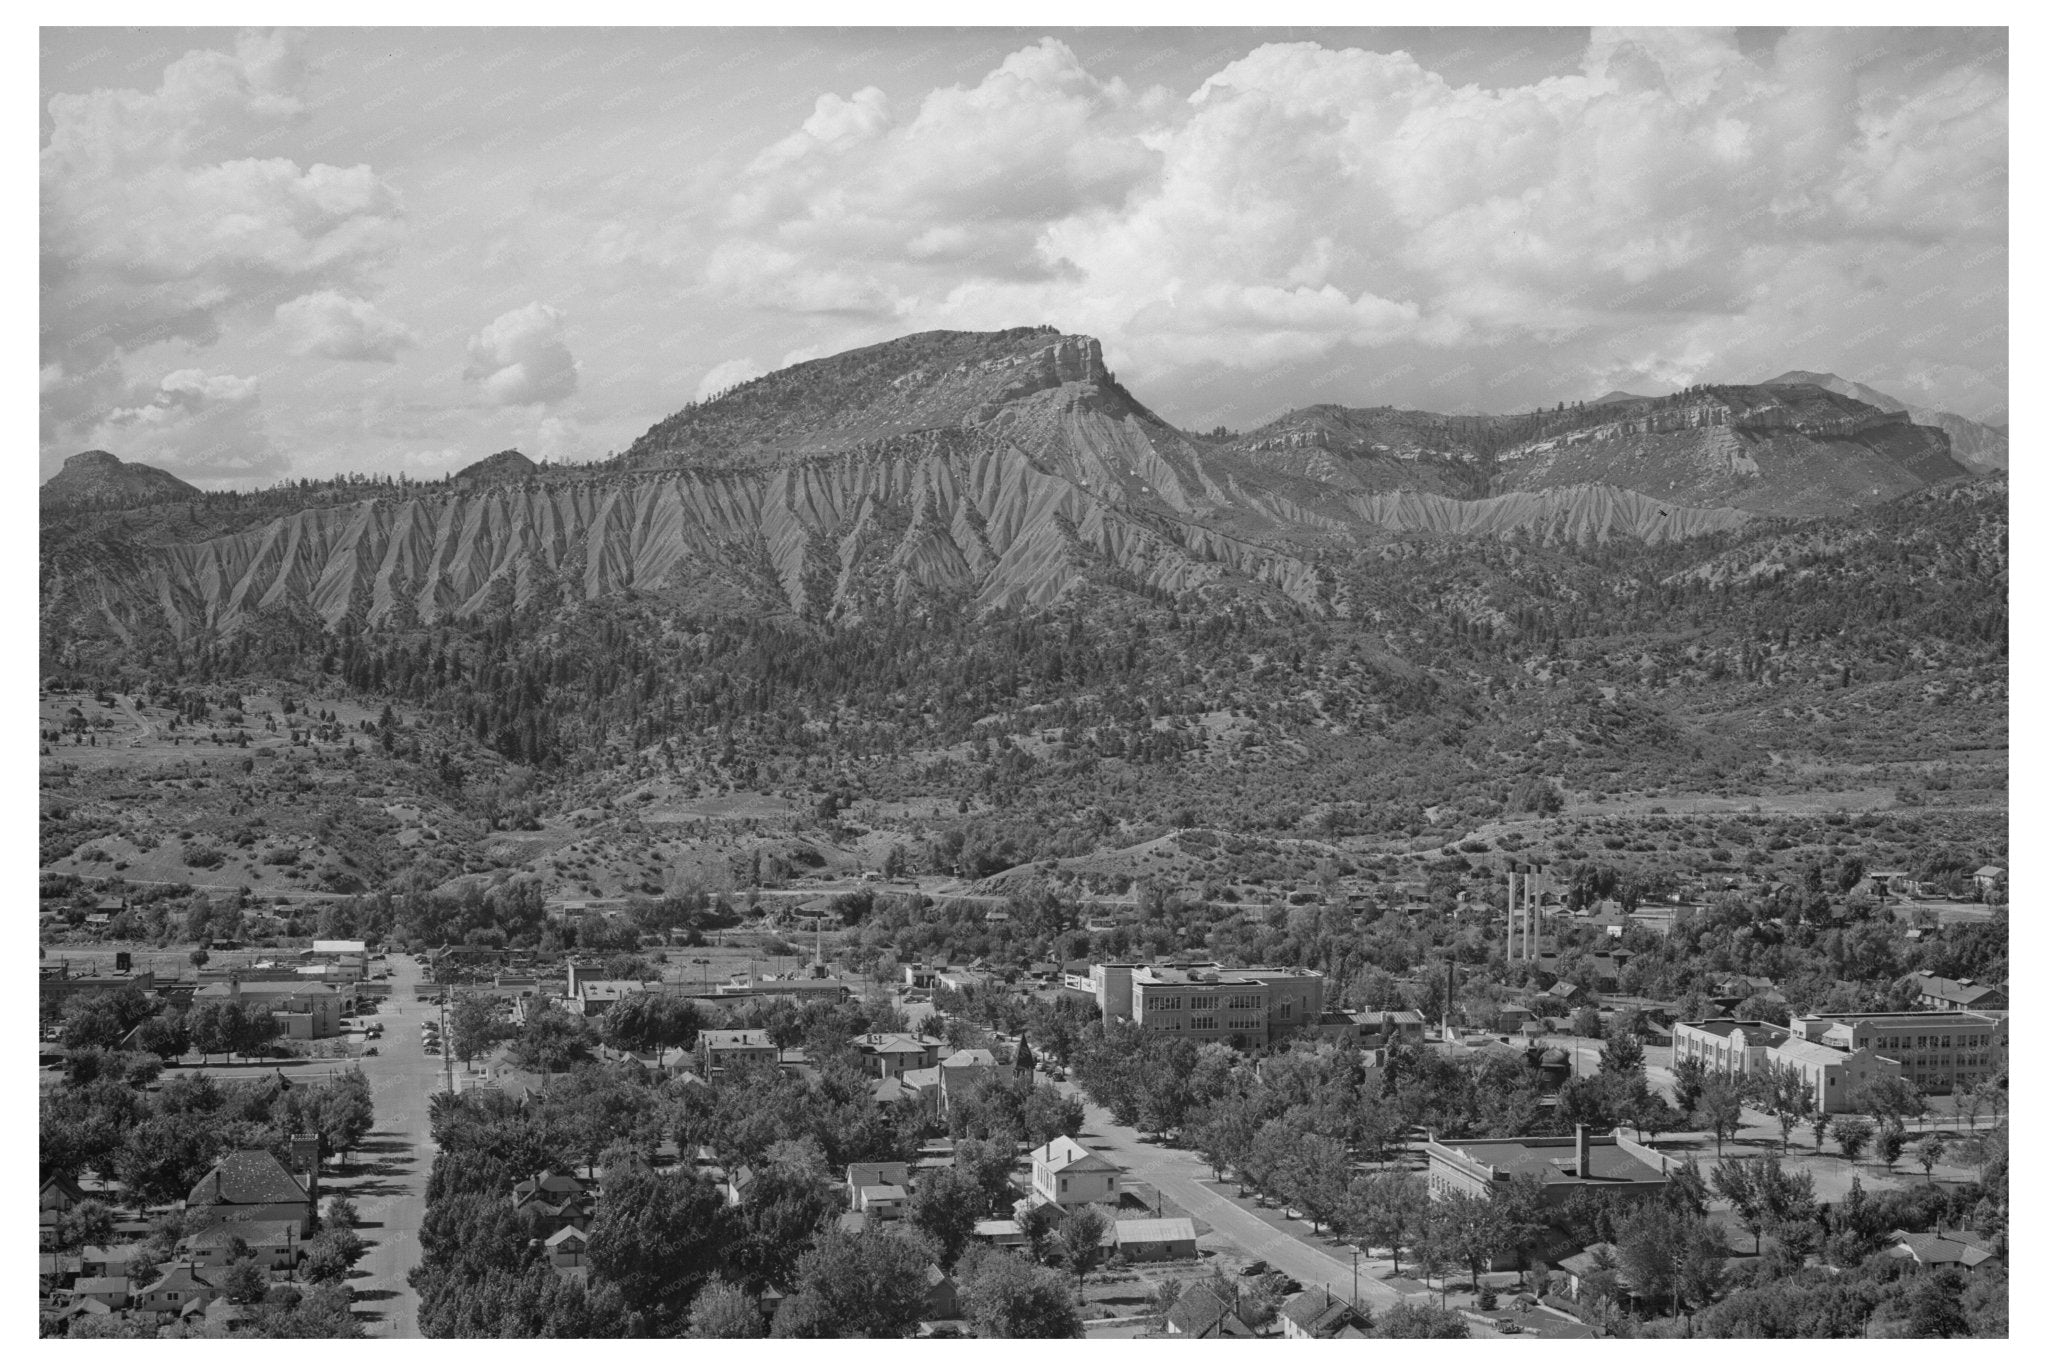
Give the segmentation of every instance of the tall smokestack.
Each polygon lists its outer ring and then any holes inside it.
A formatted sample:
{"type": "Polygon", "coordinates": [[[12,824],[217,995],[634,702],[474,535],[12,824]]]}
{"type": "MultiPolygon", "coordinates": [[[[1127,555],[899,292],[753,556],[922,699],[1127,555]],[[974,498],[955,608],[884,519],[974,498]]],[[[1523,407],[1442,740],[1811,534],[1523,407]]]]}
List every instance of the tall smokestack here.
{"type": "Polygon", "coordinates": [[[1516,961],[1515,928],[1517,916],[1516,896],[1517,890],[1517,875],[1511,862],[1507,874],[1507,908],[1506,955],[1509,961],[1516,961]]]}
{"type": "Polygon", "coordinates": [[[1576,1159],[1576,1173],[1581,1180],[1590,1179],[1590,1151],[1591,1147],[1589,1129],[1585,1123],[1576,1124],[1575,1137],[1576,1159]]]}
{"type": "Polygon", "coordinates": [[[1532,885],[1529,912],[1529,959],[1533,964],[1540,952],[1540,923],[1543,876],[1540,872],[1532,879],[1532,885]]]}

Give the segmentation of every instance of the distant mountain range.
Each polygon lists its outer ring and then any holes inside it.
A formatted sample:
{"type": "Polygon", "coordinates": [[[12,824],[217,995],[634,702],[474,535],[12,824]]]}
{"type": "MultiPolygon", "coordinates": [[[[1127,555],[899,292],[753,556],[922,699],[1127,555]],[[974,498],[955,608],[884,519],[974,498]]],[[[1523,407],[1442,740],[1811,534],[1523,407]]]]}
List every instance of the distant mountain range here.
{"type": "MultiPolygon", "coordinates": [[[[1095,339],[1039,327],[991,333],[927,332],[778,370],[665,418],[607,464],[542,468],[517,451],[500,452],[437,484],[262,495],[268,519],[151,526],[148,542],[109,548],[89,526],[45,542],[46,605],[125,637],[160,626],[181,637],[236,629],[264,611],[301,612],[328,625],[554,607],[632,590],[698,606],[826,621],[885,611],[1036,606],[1097,589],[1279,597],[1312,612],[1343,612],[1327,563],[1408,536],[1516,535],[1541,541],[1670,540],[1738,527],[1756,516],[1827,516],[1965,475],[1943,430],[1842,388],[1835,376],[1782,376],[1765,385],[1705,385],[1660,398],[1617,393],[1566,409],[1481,417],[1328,405],[1298,409],[1247,433],[1201,436],[1172,427],[1115,380],[1095,339]]],[[[81,486],[139,488],[135,500],[195,493],[170,476],[96,452],[75,458],[44,490],[45,509],[77,504],[81,486]]]]}

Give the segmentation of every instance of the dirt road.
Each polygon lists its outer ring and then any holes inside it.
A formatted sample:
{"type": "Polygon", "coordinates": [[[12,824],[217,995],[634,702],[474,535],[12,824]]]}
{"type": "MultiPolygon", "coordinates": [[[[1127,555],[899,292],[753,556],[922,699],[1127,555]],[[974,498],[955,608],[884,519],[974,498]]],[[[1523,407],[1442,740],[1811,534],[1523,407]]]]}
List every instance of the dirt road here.
{"type": "Polygon", "coordinates": [[[419,1039],[420,1021],[438,1014],[436,1007],[413,1000],[414,986],[424,974],[416,959],[393,959],[392,993],[373,1017],[387,1026],[384,1037],[376,1041],[381,1055],[362,1059],[372,1090],[377,1124],[353,1166],[323,1183],[325,1192],[346,1193],[356,1202],[363,1220],[362,1235],[371,1247],[351,1278],[359,1313],[372,1337],[418,1337],[417,1298],[405,1279],[420,1257],[418,1233],[425,1209],[425,1187],[434,1156],[429,1124],[429,1097],[444,1084],[441,1058],[423,1053],[419,1039]]]}

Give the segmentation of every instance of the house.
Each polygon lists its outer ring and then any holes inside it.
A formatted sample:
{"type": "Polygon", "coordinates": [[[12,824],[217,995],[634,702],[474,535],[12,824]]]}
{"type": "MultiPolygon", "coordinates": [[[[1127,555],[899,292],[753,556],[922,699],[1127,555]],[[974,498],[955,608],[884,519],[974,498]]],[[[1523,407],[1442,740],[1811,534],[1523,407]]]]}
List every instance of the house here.
{"type": "Polygon", "coordinates": [[[1918,1006],[1927,1011],[1959,1011],[2010,1010],[2009,997],[2003,988],[1979,983],[1971,979],[1949,979],[1921,970],[1905,978],[1903,983],[1916,992],[1918,1006]]]}
{"type": "Polygon", "coordinates": [[[1562,1205],[1583,1189],[1609,1197],[1633,1199],[1659,1194],[1668,1182],[1665,1157],[1655,1150],[1624,1137],[1618,1128],[1612,1135],[1593,1137],[1583,1123],[1572,1137],[1431,1140],[1424,1146],[1429,1158],[1428,1188],[1431,1199],[1446,1199],[1459,1192],[1485,1196],[1520,1174],[1536,1178],[1546,1205],[1562,1205]]]}
{"type": "Polygon", "coordinates": [[[295,1225],[302,1241],[311,1230],[318,1196],[317,1161],[318,1135],[302,1135],[292,1140],[292,1155],[297,1174],[266,1149],[245,1149],[225,1155],[193,1188],[186,1201],[188,1227],[200,1215],[199,1227],[215,1223],[289,1223],[295,1225]]]}
{"type": "Polygon", "coordinates": [[[937,1265],[931,1265],[926,1272],[926,1317],[934,1319],[948,1319],[960,1316],[959,1293],[957,1283],[937,1265]]]}
{"type": "Polygon", "coordinates": [[[721,1069],[735,1062],[752,1061],[780,1062],[780,1051],[765,1030],[703,1030],[698,1037],[698,1055],[700,1062],[708,1071],[721,1069]]]}
{"type": "Polygon", "coordinates": [[[1113,1242],[1119,1254],[1129,1261],[1191,1259],[1197,1256],[1195,1229],[1190,1218],[1119,1220],[1112,1228],[1113,1242]]]}
{"type": "Polygon", "coordinates": [[[1208,1284],[1200,1282],[1183,1292],[1166,1314],[1167,1335],[1196,1339],[1252,1338],[1255,1334],[1236,1313],[1234,1303],[1227,1300],[1208,1284]]]}
{"type": "Polygon", "coordinates": [[[856,1193],[856,1204],[853,1211],[874,1220],[894,1221],[907,1215],[909,1201],[908,1186],[893,1184],[863,1185],[856,1193]]]}
{"type": "Polygon", "coordinates": [[[1988,1262],[2002,1259],[1991,1240],[1977,1233],[1963,1230],[1938,1231],[1933,1233],[1916,1233],[1900,1230],[1893,1233],[1886,1239],[1890,1244],[1889,1254],[1925,1267],[1951,1266],[1964,1271],[1973,1271],[1988,1262]]]}
{"type": "Polygon", "coordinates": [[[1116,1203],[1120,1197],[1119,1182],[1124,1168],[1092,1152],[1071,1138],[1060,1136],[1032,1152],[1029,1157],[1032,1167],[1031,1201],[1035,1204],[1056,1204],[1064,1208],[1091,1203],[1116,1203]]]}
{"type": "Polygon", "coordinates": [[[558,1271],[584,1266],[588,1240],[587,1232],[575,1226],[563,1226],[544,1240],[544,1245],[549,1265],[558,1271]]]}
{"type": "MultiPolygon", "coordinates": [[[[937,1063],[937,1105],[940,1113],[948,1112],[953,1096],[991,1077],[997,1077],[1008,1069],[997,1062],[993,1053],[986,1049],[960,1049],[937,1063]]],[[[913,1072],[904,1072],[906,1081],[913,1072]]]]}
{"type": "Polygon", "coordinates": [[[647,990],[645,983],[637,980],[604,980],[578,979],[574,1000],[586,1018],[599,1018],[624,999],[647,990]]]}
{"type": "Polygon", "coordinates": [[[1320,1286],[1313,1286],[1290,1297],[1283,1304],[1279,1313],[1283,1337],[1290,1339],[1328,1340],[1337,1339],[1363,1339],[1366,1335],[1366,1320],[1353,1305],[1320,1286]]]}
{"type": "Polygon", "coordinates": [[[41,1245],[46,1248],[56,1246],[61,1217],[87,1197],[74,1179],[66,1175],[53,1174],[42,1179],[39,1202],[40,1208],[41,1245]]]}
{"type": "Polygon", "coordinates": [[[1584,1297],[1591,1277],[1602,1272],[1620,1277],[1616,1267],[1617,1248],[1612,1242],[1594,1242],[1578,1253],[1559,1260],[1556,1269],[1565,1276],[1568,1296],[1576,1300],[1584,1297]]]}
{"type": "Polygon", "coordinates": [[[1977,869],[1972,875],[1973,882],[1980,891],[1988,892],[1994,889],[2006,876],[2006,869],[1997,865],[1986,865],[1977,869]]]}
{"type": "Polygon", "coordinates": [[[846,1169],[846,1185],[850,1210],[882,1220],[903,1217],[908,1208],[909,1164],[905,1162],[850,1163],[846,1169]]]}
{"type": "Polygon", "coordinates": [[[898,1077],[907,1070],[933,1067],[939,1064],[942,1041],[905,1033],[869,1033],[853,1038],[853,1047],[861,1055],[863,1069],[883,1079],[898,1077]]]}
{"type": "Polygon", "coordinates": [[[188,1263],[177,1263],[166,1268],[154,1282],[135,1292],[134,1306],[141,1313],[154,1314],[162,1318],[174,1318],[190,1310],[203,1311],[216,1295],[212,1284],[188,1263]]]}
{"type": "Polygon", "coordinates": [[[252,1331],[256,1323],[255,1315],[250,1308],[233,1303],[224,1298],[218,1298],[207,1304],[200,1318],[207,1328],[219,1330],[231,1337],[248,1336],[252,1331]]]}
{"type": "Polygon", "coordinates": [[[1028,1245],[1028,1238],[1017,1221],[1013,1219],[990,1219],[979,1221],[975,1224],[972,1235],[977,1240],[995,1247],[1008,1248],[1021,1248],[1028,1245]]]}
{"type": "Polygon", "coordinates": [[[537,1176],[514,1185],[510,1196],[513,1211],[530,1214],[536,1221],[536,1234],[544,1240],[567,1225],[587,1230],[595,1211],[595,1199],[585,1182],[570,1174],[544,1171],[537,1176]]]}
{"type": "MultiPolygon", "coordinates": [[[[38,1255],[38,1276],[46,1288],[55,1283],[69,1284],[86,1271],[83,1256],[43,1252],[38,1255]]],[[[102,1270],[93,1273],[108,1273],[102,1270]]],[[[95,1248],[86,1248],[91,1252],[95,1248]]],[[[117,1269],[115,1273],[123,1273],[117,1269]]]]}
{"type": "Polygon", "coordinates": [[[888,1184],[905,1185],[909,1183],[910,1164],[905,1161],[850,1163],[846,1169],[846,1185],[849,1203],[856,1202],[857,1191],[862,1187],[888,1184]]]}
{"type": "Polygon", "coordinates": [[[758,1182],[758,1177],[749,1166],[742,1165],[727,1177],[725,1184],[726,1201],[729,1207],[738,1207],[742,1205],[753,1188],[758,1182]]]}
{"type": "Polygon", "coordinates": [[[80,1276],[73,1285],[72,1292],[76,1298],[93,1300],[112,1310],[121,1310],[129,1305],[131,1294],[131,1283],[125,1275],[109,1276],[80,1276]]]}
{"type": "MultiPolygon", "coordinates": [[[[178,1247],[179,1256],[200,1270],[222,1269],[228,1266],[241,1254],[237,1242],[266,1270],[289,1270],[297,1264],[305,1239],[296,1222],[286,1221],[219,1222],[181,1238],[178,1247]]],[[[118,1249],[132,1254],[132,1247],[118,1249]]]]}
{"type": "Polygon", "coordinates": [[[1396,1044],[1419,1045],[1425,1037],[1425,1021],[1418,1012],[1411,1010],[1359,1011],[1352,1016],[1356,1020],[1360,1045],[1369,1048],[1383,1048],[1396,1044]]]}

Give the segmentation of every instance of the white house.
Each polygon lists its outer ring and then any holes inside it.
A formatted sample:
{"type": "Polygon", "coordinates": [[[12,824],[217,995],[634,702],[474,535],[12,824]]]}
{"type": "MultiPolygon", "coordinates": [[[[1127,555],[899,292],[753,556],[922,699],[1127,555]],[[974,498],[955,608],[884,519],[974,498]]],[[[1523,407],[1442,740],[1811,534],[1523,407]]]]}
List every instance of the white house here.
{"type": "Polygon", "coordinates": [[[1116,1203],[1120,1197],[1123,1168],[1086,1148],[1071,1138],[1060,1136],[1030,1153],[1032,1169],[1032,1203],[1072,1207],[1092,1203],[1116,1203]]]}

